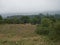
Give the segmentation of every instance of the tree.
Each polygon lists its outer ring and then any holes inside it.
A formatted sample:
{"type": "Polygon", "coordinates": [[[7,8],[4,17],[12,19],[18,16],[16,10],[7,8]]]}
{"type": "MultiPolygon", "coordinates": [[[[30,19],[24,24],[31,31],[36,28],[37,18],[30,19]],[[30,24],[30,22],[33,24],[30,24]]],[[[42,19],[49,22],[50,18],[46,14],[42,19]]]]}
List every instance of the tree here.
{"type": "Polygon", "coordinates": [[[41,21],[41,25],[44,27],[47,27],[52,26],[52,21],[51,20],[47,18],[43,18],[41,21]]]}
{"type": "Polygon", "coordinates": [[[3,19],[1,15],[0,16],[0,20],[2,20],[3,19]]]}
{"type": "Polygon", "coordinates": [[[5,19],[4,18],[4,22],[8,24],[12,24],[12,22],[13,24],[12,19],[7,19],[9,18],[5,19]]]}
{"type": "Polygon", "coordinates": [[[3,19],[1,15],[0,16],[0,24],[4,23],[3,22],[3,19]]]}
{"type": "Polygon", "coordinates": [[[32,19],[31,23],[34,24],[40,24],[41,22],[41,18],[38,14],[38,16],[36,16],[33,18],[32,19]]]}
{"type": "Polygon", "coordinates": [[[51,27],[52,27],[51,21],[52,22],[50,19],[46,18],[42,18],[41,20],[41,24],[39,25],[37,25],[36,33],[42,35],[48,35],[51,27]]]}
{"type": "Polygon", "coordinates": [[[20,20],[16,17],[15,16],[12,20],[13,24],[19,24],[20,22],[20,20]]]}
{"type": "Polygon", "coordinates": [[[26,16],[22,16],[20,19],[21,23],[29,23],[30,21],[30,17],[26,16]]]}

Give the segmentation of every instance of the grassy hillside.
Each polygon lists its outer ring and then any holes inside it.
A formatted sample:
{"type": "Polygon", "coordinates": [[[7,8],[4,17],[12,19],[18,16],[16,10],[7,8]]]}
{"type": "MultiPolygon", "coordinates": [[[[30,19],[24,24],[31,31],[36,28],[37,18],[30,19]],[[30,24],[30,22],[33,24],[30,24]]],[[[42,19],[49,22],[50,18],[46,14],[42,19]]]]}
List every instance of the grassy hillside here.
{"type": "Polygon", "coordinates": [[[5,25],[1,24],[0,27],[0,45],[59,45],[59,43],[53,42],[47,38],[43,36],[38,35],[34,32],[36,28],[36,25],[26,24],[3,24],[5,25]]]}

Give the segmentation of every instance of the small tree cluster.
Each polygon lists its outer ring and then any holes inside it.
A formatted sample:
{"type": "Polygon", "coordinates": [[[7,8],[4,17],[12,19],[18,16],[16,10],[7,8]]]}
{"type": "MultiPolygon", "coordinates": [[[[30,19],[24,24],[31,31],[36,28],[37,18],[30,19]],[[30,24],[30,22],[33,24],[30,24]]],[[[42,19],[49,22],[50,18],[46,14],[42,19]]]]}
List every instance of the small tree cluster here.
{"type": "Polygon", "coordinates": [[[37,28],[35,32],[40,35],[44,35],[49,37],[49,39],[53,40],[57,41],[55,40],[60,40],[60,21],[58,21],[55,19],[49,17],[49,18],[46,17],[41,20],[41,24],[37,26],[37,28]]]}

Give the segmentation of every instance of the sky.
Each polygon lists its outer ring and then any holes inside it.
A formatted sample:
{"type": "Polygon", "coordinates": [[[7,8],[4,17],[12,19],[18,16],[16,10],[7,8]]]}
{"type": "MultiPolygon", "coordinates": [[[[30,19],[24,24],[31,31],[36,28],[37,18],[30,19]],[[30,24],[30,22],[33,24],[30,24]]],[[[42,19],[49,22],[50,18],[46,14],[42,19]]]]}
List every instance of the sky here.
{"type": "Polygon", "coordinates": [[[7,13],[30,13],[33,12],[31,13],[36,12],[51,11],[56,11],[60,10],[60,0],[0,0],[0,14],[7,13]]]}

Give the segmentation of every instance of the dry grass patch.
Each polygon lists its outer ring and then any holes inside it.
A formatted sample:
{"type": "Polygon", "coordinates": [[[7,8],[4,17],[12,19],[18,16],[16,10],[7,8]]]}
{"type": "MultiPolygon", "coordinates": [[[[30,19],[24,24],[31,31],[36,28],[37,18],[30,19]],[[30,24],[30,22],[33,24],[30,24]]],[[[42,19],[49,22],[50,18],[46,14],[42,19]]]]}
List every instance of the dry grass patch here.
{"type": "MultiPolygon", "coordinates": [[[[55,43],[50,41],[50,40],[45,37],[37,35],[38,34],[34,34],[36,33],[34,32],[36,28],[36,25],[26,24],[3,24],[5,25],[0,25],[0,45],[55,45],[55,43]]],[[[57,44],[56,43],[56,45],[57,45],[57,44]]]]}

